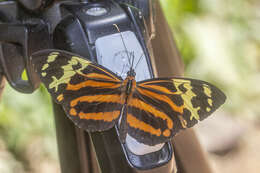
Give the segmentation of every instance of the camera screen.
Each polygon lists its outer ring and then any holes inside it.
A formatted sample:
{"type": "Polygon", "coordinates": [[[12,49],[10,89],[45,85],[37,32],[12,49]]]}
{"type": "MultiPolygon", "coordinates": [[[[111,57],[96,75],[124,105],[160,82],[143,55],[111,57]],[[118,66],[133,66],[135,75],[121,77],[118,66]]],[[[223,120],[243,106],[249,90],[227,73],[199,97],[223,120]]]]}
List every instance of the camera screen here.
{"type": "MultiPolygon", "coordinates": [[[[134,33],[130,31],[125,31],[127,32],[122,32],[98,38],[95,43],[97,55],[97,60],[99,64],[109,69],[118,75],[125,79],[129,70],[132,65],[136,73],[136,81],[148,79],[152,77],[149,71],[148,64],[145,56],[141,46],[134,33]]],[[[164,144],[159,144],[155,146],[149,146],[142,144],[138,142],[133,138],[131,136],[127,135],[126,139],[126,143],[129,150],[135,154],[142,155],[160,150],[164,144]]]]}
{"type": "Polygon", "coordinates": [[[145,56],[141,46],[134,33],[130,31],[125,31],[127,32],[122,32],[98,38],[95,45],[96,45],[97,57],[98,63],[104,66],[123,78],[124,80],[133,62],[133,67],[136,73],[136,80],[138,81],[147,79],[151,78],[151,76],[148,68],[148,64],[145,56]]]}

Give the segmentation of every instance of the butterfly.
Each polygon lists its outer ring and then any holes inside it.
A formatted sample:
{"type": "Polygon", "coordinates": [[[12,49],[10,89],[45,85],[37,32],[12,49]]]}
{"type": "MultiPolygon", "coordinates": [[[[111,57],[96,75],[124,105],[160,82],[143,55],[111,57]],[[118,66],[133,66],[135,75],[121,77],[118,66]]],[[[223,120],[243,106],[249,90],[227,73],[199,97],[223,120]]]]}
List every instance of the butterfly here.
{"type": "Polygon", "coordinates": [[[121,142],[125,142],[126,134],[128,134],[139,142],[149,145],[154,145],[169,141],[179,131],[191,127],[211,114],[225,102],[226,98],[225,94],[219,89],[211,84],[200,80],[185,78],[170,77],[162,78],[155,78],[136,82],[134,69],[131,67],[124,80],[119,76],[108,69],[98,64],[92,62],[81,56],[62,50],[47,49],[34,53],[31,57],[34,68],[41,80],[48,90],[55,102],[62,105],[66,114],[73,122],[77,126],[89,132],[104,131],[112,128],[117,125],[119,132],[119,138],[121,142]]]}

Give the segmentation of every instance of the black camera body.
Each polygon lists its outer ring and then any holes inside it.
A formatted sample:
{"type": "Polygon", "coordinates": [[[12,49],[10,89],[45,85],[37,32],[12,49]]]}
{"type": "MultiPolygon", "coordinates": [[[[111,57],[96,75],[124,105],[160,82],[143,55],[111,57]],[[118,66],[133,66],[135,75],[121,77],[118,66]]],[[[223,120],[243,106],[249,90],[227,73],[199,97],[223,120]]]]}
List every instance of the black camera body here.
{"type": "MultiPolygon", "coordinates": [[[[151,30],[150,26],[152,18],[150,13],[152,5],[150,0],[120,0],[116,1],[104,0],[99,1],[71,2],[64,1],[58,2],[52,6],[48,6],[42,13],[34,13],[40,19],[36,20],[36,24],[31,22],[27,23],[25,22],[11,25],[14,29],[19,27],[32,28],[36,30],[33,35],[39,34],[43,37],[32,39],[31,44],[39,45],[38,42],[44,40],[44,45],[35,48],[26,46],[28,42],[28,36],[24,36],[24,42],[18,44],[22,45],[22,53],[18,51],[13,55],[17,60],[23,57],[24,61],[16,61],[24,64],[19,72],[10,71],[6,68],[5,74],[11,74],[15,73],[15,80],[10,77],[9,83],[13,83],[13,87],[21,92],[31,93],[39,86],[39,80],[35,78],[35,73],[31,70],[29,57],[32,52],[40,49],[51,48],[65,50],[78,54],[102,65],[108,68],[124,78],[128,70],[128,66],[124,59],[125,49],[122,42],[125,42],[127,50],[135,56],[137,61],[141,56],[144,56],[136,70],[137,75],[136,77],[137,81],[154,77],[151,59],[147,46],[149,43],[151,35],[151,30]],[[21,74],[26,67],[29,80],[26,85],[32,86],[27,90],[19,83],[21,74]]],[[[135,170],[147,170],[169,164],[173,154],[172,147],[170,142],[153,147],[144,145],[139,143],[129,136],[127,138],[125,144],[121,144],[118,139],[116,127],[108,131],[100,133],[100,132],[90,134],[91,138],[101,169],[106,171],[108,165],[120,168],[124,172],[139,172],[135,170]]],[[[7,22],[4,26],[0,24],[0,30],[5,31],[12,27],[7,22]]],[[[159,172],[169,172],[171,166],[169,165],[159,172]]],[[[8,36],[0,36],[0,41],[6,41],[8,36]]],[[[0,56],[5,59],[7,52],[0,56]]],[[[2,67],[6,61],[2,60],[2,67]]],[[[48,5],[51,4],[48,0],[48,5]]]]}
{"type": "MultiPolygon", "coordinates": [[[[137,8],[134,8],[125,3],[118,4],[111,1],[101,1],[94,3],[68,3],[60,5],[62,17],[62,20],[57,25],[54,31],[53,40],[54,48],[66,50],[76,53],[88,58],[92,61],[100,64],[108,68],[119,75],[123,77],[128,70],[127,67],[123,69],[128,64],[124,64],[121,52],[124,52],[124,47],[122,41],[124,41],[129,52],[134,52],[136,60],[143,54],[144,55],[143,62],[141,62],[140,69],[136,69],[136,76],[137,80],[143,80],[154,76],[152,69],[150,58],[150,55],[146,46],[149,38],[149,36],[145,27],[146,23],[142,11],[137,8]],[[121,33],[117,29],[114,25],[117,25],[121,33]],[[121,39],[120,33],[123,37],[121,39]]],[[[125,155],[130,165],[135,168],[142,169],[150,169],[165,164],[171,159],[172,153],[170,143],[154,147],[147,146],[140,144],[129,137],[127,137],[126,144],[121,145],[125,155]],[[135,153],[135,151],[139,146],[139,150],[147,150],[147,153],[135,153]]],[[[97,147],[96,150],[100,150],[97,147]]]]}

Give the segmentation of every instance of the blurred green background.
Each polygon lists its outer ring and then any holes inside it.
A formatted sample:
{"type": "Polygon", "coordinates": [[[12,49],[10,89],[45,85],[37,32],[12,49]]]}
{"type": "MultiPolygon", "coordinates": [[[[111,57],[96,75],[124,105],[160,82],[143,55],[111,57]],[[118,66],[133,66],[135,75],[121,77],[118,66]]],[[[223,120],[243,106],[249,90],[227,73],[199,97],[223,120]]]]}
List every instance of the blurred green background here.
{"type": "MultiPolygon", "coordinates": [[[[181,53],[185,66],[185,76],[206,80],[218,86],[227,94],[228,98],[226,103],[217,114],[225,115],[224,120],[228,117],[228,121],[223,122],[223,119],[215,119],[212,121],[217,122],[216,129],[223,127],[217,126],[230,121],[231,125],[227,124],[227,131],[236,131],[237,138],[233,139],[232,147],[237,149],[220,155],[214,150],[204,143],[205,148],[212,151],[209,157],[215,170],[218,172],[236,173],[245,172],[255,173],[259,172],[260,168],[256,166],[260,160],[260,136],[257,132],[260,128],[260,89],[259,85],[260,75],[260,2],[255,0],[162,0],[161,1],[165,14],[174,34],[177,45],[181,53]],[[234,168],[234,164],[241,164],[245,167],[234,168]],[[230,127],[234,125],[234,130],[230,127]]],[[[55,137],[55,130],[52,113],[50,98],[42,86],[37,92],[30,95],[21,94],[13,90],[7,84],[1,100],[0,109],[0,172],[7,173],[55,173],[59,172],[57,152],[55,137]]],[[[226,138],[231,139],[228,135],[226,138]]],[[[231,132],[230,136],[234,136],[231,132]]]]}
{"type": "Polygon", "coordinates": [[[198,135],[204,148],[209,152],[209,159],[215,172],[228,173],[241,173],[245,172],[258,173],[260,169],[259,163],[260,161],[260,136],[259,132],[260,128],[260,45],[260,1],[254,0],[161,0],[167,18],[174,34],[177,45],[180,51],[185,64],[185,76],[206,80],[220,87],[227,94],[227,100],[223,107],[219,110],[211,117],[200,124],[196,127],[198,135]]]}

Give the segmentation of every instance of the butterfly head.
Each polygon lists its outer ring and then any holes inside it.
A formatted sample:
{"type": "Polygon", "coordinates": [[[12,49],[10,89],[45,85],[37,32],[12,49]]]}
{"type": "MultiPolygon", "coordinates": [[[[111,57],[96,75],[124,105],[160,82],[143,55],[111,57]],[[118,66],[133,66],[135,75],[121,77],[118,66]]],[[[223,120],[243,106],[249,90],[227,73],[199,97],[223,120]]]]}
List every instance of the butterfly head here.
{"type": "Polygon", "coordinates": [[[131,69],[127,72],[127,76],[134,77],[136,76],[136,74],[133,68],[129,68],[131,69]]]}

